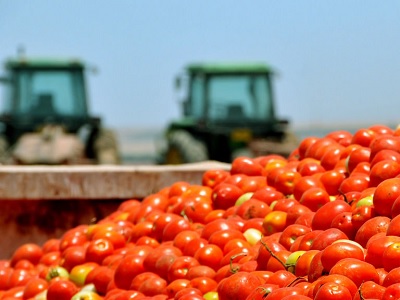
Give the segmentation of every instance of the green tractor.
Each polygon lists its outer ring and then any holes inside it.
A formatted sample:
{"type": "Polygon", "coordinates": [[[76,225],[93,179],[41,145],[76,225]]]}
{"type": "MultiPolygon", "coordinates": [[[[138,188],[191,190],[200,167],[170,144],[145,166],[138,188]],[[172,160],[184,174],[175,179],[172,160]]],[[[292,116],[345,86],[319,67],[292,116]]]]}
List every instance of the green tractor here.
{"type": "Polygon", "coordinates": [[[3,110],[0,115],[0,163],[28,165],[39,164],[53,165],[64,164],[118,164],[120,160],[116,136],[111,130],[103,128],[100,117],[94,117],[89,114],[85,77],[86,66],[83,62],[73,59],[47,59],[18,57],[6,60],[5,65],[5,74],[0,79],[4,86],[3,110]]]}
{"type": "Polygon", "coordinates": [[[272,84],[273,70],[267,65],[260,63],[213,64],[206,63],[204,64],[191,64],[186,67],[184,75],[177,78],[176,84],[178,88],[185,83],[184,101],[182,102],[183,114],[182,118],[171,122],[166,129],[164,143],[160,147],[157,162],[161,164],[181,164],[212,160],[230,163],[235,157],[242,156],[253,157],[270,154],[279,154],[287,157],[298,145],[298,139],[289,129],[289,121],[277,117],[275,112],[273,88],[272,84]]]}

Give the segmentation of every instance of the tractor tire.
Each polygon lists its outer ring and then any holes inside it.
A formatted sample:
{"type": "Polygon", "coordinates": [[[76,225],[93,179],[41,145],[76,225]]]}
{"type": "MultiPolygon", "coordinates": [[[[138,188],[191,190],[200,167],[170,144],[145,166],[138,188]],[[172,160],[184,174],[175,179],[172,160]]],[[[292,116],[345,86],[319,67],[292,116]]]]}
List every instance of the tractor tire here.
{"type": "Polygon", "coordinates": [[[120,164],[120,155],[119,155],[117,139],[113,131],[106,129],[101,129],[98,134],[94,143],[95,155],[97,164],[120,164]]]}
{"type": "Polygon", "coordinates": [[[186,131],[182,130],[178,130],[171,133],[168,140],[168,147],[165,156],[165,164],[179,164],[192,163],[204,161],[208,160],[208,152],[206,147],[204,143],[196,139],[186,131]]]}
{"type": "Polygon", "coordinates": [[[7,140],[5,136],[1,135],[0,136],[0,164],[6,164],[10,157],[9,150],[9,145],[7,140]]]}

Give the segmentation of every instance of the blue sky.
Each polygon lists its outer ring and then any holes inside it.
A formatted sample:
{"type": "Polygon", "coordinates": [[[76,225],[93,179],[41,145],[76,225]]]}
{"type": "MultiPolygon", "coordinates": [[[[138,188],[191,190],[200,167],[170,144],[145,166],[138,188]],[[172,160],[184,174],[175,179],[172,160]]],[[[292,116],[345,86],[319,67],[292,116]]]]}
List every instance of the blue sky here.
{"type": "Polygon", "coordinates": [[[18,46],[24,45],[27,56],[69,56],[78,57],[98,67],[98,75],[89,75],[90,106],[93,113],[101,116],[110,127],[137,127],[162,126],[179,115],[178,99],[173,88],[173,79],[187,63],[196,61],[263,61],[275,67],[279,73],[275,82],[278,116],[290,118],[295,126],[311,123],[319,124],[370,123],[398,122],[400,109],[400,1],[286,1],[257,0],[253,1],[192,1],[176,0],[152,1],[118,0],[114,1],[96,0],[0,0],[0,60],[15,55],[18,46]]]}

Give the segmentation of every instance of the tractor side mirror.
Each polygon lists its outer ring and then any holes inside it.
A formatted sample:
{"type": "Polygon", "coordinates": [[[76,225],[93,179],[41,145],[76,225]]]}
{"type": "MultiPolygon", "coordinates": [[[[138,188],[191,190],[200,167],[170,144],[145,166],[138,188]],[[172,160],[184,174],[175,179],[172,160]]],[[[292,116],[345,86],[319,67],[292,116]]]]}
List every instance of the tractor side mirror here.
{"type": "Polygon", "coordinates": [[[180,89],[182,84],[182,80],[181,77],[177,76],[175,79],[175,89],[178,90],[180,89]]]}

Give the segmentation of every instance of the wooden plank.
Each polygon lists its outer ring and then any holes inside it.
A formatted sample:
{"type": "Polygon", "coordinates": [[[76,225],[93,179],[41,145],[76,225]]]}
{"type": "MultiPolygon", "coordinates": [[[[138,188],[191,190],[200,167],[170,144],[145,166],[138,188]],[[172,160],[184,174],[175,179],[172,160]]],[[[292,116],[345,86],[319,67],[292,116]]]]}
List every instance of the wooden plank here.
{"type": "Polygon", "coordinates": [[[117,199],[142,198],[178,181],[186,181],[193,184],[201,184],[201,179],[204,172],[210,169],[230,169],[230,164],[210,161],[194,164],[158,166],[154,165],[126,165],[116,166],[112,165],[94,166],[85,165],[81,166],[0,166],[0,200],[24,200],[28,199],[45,200],[70,199],[117,199]]]}

